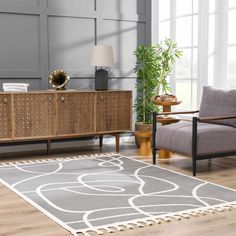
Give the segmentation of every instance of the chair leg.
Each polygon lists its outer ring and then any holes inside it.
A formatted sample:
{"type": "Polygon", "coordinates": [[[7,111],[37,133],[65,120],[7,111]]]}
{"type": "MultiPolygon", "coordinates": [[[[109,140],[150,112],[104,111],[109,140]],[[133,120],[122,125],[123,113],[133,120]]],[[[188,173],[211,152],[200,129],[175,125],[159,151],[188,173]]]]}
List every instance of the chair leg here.
{"type": "Polygon", "coordinates": [[[196,157],[194,156],[192,156],[192,166],[193,176],[196,176],[196,157]]]}
{"type": "Polygon", "coordinates": [[[152,153],[153,163],[155,166],[156,162],[156,119],[157,113],[155,112],[153,112],[153,121],[152,136],[152,153]]]}
{"type": "Polygon", "coordinates": [[[196,169],[197,153],[197,117],[193,117],[192,126],[192,166],[193,176],[196,176],[196,169]]]}
{"type": "Polygon", "coordinates": [[[153,159],[153,163],[155,166],[156,162],[156,149],[154,147],[152,153],[153,159]]]}

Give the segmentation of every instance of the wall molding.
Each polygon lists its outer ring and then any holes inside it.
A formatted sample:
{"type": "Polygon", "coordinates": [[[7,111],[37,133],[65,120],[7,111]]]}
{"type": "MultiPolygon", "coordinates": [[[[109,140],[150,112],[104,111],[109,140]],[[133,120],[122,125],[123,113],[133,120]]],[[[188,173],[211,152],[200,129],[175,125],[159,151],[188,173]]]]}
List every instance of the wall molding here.
{"type": "MultiPolygon", "coordinates": [[[[4,82],[11,78],[28,79],[41,79],[41,85],[39,89],[48,89],[48,76],[51,72],[50,65],[50,53],[55,49],[50,49],[49,35],[53,33],[49,31],[50,20],[57,17],[63,20],[67,23],[73,18],[80,20],[85,19],[92,20],[90,24],[94,21],[94,39],[88,45],[93,45],[102,42],[104,37],[104,22],[110,23],[115,22],[122,25],[131,24],[138,26],[139,25],[146,30],[141,34],[145,41],[144,43],[151,43],[151,0],[143,0],[145,5],[145,11],[140,14],[137,14],[125,12],[112,12],[104,11],[103,7],[104,5],[104,0],[94,0],[93,8],[91,9],[91,3],[84,0],[84,4],[90,4],[87,11],[73,8],[73,6],[64,8],[56,7],[55,8],[49,7],[48,0],[38,0],[32,1],[32,4],[22,4],[15,0],[16,3],[8,3],[6,1],[0,5],[0,16],[16,14],[20,16],[32,15],[38,17],[39,25],[39,49],[35,49],[35,51],[39,51],[39,69],[30,71],[25,69],[19,70],[19,65],[15,70],[13,65],[11,70],[7,70],[0,65],[0,74],[1,82],[4,82]]],[[[72,66],[73,69],[66,69],[66,72],[73,77],[84,77],[89,78],[94,76],[94,69],[88,65],[88,68],[78,67],[78,69],[72,66]]],[[[122,77],[133,78],[132,68],[124,70],[119,65],[115,65],[110,76],[115,78],[122,77]]],[[[119,3],[127,0],[116,0],[118,5],[119,3]]],[[[86,29],[80,33],[86,34],[86,29]]],[[[116,37],[115,36],[109,35],[105,37],[116,37]]],[[[75,30],[79,30],[75,26],[75,30]]],[[[87,44],[86,47],[90,48],[87,44]]],[[[139,1],[137,0],[137,5],[139,1]]]]}

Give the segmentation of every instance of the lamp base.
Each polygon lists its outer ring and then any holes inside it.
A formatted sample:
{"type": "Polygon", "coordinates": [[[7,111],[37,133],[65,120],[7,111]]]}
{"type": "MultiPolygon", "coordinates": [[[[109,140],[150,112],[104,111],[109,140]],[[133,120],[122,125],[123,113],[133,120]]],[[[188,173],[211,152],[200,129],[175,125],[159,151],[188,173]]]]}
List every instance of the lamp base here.
{"type": "Polygon", "coordinates": [[[107,71],[103,69],[98,69],[100,70],[96,70],[95,75],[95,90],[100,91],[107,90],[108,88],[108,73],[107,71]]]}

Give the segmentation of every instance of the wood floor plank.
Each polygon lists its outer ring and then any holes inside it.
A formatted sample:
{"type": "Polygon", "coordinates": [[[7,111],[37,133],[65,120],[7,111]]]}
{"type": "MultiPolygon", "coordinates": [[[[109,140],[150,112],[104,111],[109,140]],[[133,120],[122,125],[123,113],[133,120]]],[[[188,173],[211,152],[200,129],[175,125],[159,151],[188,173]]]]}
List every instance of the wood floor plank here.
{"type": "MultiPolygon", "coordinates": [[[[66,236],[71,234],[64,229],[39,211],[26,202],[10,190],[4,186],[0,184],[0,236],[66,236]]],[[[174,220],[168,223],[156,224],[152,226],[148,226],[132,230],[127,230],[123,232],[117,232],[111,235],[118,236],[122,235],[131,236],[180,236],[198,235],[205,236],[236,236],[236,209],[215,214],[208,214],[204,216],[192,217],[189,219],[184,219],[180,221],[174,220]]],[[[220,158],[212,161],[210,165],[208,161],[202,161],[198,163],[198,168],[197,177],[205,180],[236,189],[236,159],[232,158],[220,158]]],[[[23,160],[29,160],[70,156],[80,154],[88,154],[102,152],[114,152],[114,145],[104,145],[103,150],[97,148],[70,150],[55,153],[49,156],[43,156],[38,153],[31,153],[11,155],[3,157],[0,162],[16,161],[23,160]]],[[[170,160],[158,161],[158,165],[162,167],[186,174],[191,175],[191,158],[174,155],[170,160]]],[[[138,150],[132,145],[125,145],[121,147],[121,153],[147,162],[151,162],[151,158],[142,158],[138,156],[138,150]]]]}

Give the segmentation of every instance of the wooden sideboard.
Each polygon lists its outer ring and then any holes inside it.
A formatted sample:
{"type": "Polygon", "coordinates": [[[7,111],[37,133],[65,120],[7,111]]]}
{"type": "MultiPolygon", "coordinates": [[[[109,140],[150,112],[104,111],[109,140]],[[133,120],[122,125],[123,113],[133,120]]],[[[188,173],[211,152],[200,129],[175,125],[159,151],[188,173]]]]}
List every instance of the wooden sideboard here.
{"type": "Polygon", "coordinates": [[[51,140],[90,136],[98,135],[100,139],[100,146],[102,146],[103,134],[110,134],[116,136],[116,151],[119,152],[119,134],[123,132],[131,130],[132,122],[132,91],[126,91],[111,90],[105,91],[81,91],[67,90],[65,91],[43,91],[21,92],[0,92],[0,143],[43,140],[47,140],[47,151],[49,154],[51,140]]]}

